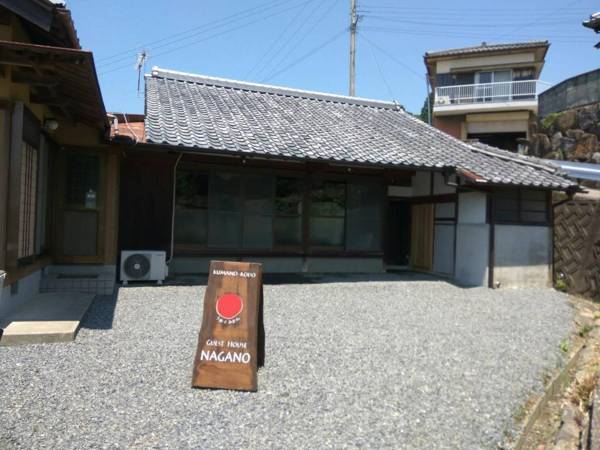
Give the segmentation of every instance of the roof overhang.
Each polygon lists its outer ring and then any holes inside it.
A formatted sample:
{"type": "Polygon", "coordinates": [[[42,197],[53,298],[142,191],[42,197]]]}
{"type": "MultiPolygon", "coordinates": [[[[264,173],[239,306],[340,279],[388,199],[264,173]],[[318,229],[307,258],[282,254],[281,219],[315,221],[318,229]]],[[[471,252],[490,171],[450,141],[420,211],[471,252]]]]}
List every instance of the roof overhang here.
{"type": "Polygon", "coordinates": [[[30,102],[48,106],[57,116],[62,117],[74,123],[82,123],[104,130],[108,129],[108,122],[96,72],[92,53],[87,51],[7,41],[0,41],[0,69],[6,75],[5,67],[11,67],[11,82],[16,83],[24,83],[31,87],[30,102]]]}

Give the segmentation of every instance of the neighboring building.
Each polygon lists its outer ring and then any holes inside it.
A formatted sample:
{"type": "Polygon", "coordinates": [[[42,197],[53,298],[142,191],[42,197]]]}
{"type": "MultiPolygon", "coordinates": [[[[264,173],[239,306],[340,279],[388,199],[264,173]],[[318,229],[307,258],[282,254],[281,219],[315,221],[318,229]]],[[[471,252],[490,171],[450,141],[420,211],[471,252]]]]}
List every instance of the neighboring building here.
{"type": "MultiPolygon", "coordinates": [[[[0,315],[39,292],[44,281],[58,272],[68,272],[72,264],[111,270],[112,290],[116,260],[116,193],[118,177],[118,153],[108,147],[106,138],[109,127],[96,75],[92,53],[81,50],[69,11],[47,0],[0,0],[0,59],[2,67],[0,78],[0,271],[6,272],[4,287],[0,286],[0,315]]],[[[82,288],[80,280],[70,280],[71,287],[82,288]]],[[[94,279],[86,287],[99,286],[99,279],[94,279]]]]}
{"type": "Polygon", "coordinates": [[[433,91],[432,120],[434,126],[459,139],[476,139],[486,144],[516,152],[519,148],[519,139],[527,139],[531,131],[530,126],[537,112],[537,96],[540,89],[539,77],[542,70],[549,45],[547,41],[503,44],[482,44],[478,46],[431,52],[427,52],[424,57],[429,82],[433,91]]]}

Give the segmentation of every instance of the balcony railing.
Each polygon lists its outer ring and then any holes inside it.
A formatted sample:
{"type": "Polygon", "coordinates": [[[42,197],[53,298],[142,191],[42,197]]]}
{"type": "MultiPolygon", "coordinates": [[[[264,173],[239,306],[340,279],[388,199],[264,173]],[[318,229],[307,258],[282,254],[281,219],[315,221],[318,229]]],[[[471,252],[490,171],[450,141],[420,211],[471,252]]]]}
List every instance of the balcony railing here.
{"type": "Polygon", "coordinates": [[[537,80],[524,80],[522,81],[517,81],[461,85],[438,87],[435,90],[435,106],[442,106],[466,104],[505,102],[536,100],[539,92],[541,92],[541,86],[548,84],[537,80]]]}

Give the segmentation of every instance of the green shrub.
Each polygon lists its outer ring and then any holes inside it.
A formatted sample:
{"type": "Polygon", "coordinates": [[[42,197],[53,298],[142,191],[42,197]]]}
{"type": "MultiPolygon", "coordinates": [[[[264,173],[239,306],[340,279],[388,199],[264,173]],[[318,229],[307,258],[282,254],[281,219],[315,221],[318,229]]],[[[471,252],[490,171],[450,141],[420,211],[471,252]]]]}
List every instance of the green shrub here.
{"type": "Polygon", "coordinates": [[[560,278],[555,281],[555,289],[562,292],[566,292],[568,287],[564,279],[560,278]]]}
{"type": "Polygon", "coordinates": [[[545,131],[550,131],[556,119],[562,114],[564,113],[561,112],[554,112],[556,113],[551,113],[546,116],[541,122],[541,126],[544,132],[545,131]]]}

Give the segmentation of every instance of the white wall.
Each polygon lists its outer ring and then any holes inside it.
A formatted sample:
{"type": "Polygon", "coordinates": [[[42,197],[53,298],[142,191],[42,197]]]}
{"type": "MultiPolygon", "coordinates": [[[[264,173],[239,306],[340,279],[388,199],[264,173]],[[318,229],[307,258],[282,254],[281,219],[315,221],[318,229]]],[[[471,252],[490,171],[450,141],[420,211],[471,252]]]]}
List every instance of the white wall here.
{"type": "Polygon", "coordinates": [[[474,192],[468,192],[458,194],[458,217],[457,230],[455,278],[459,283],[470,286],[487,286],[489,249],[489,226],[486,222],[487,198],[486,193],[474,192]]]}
{"type": "Polygon", "coordinates": [[[15,294],[11,294],[11,286],[2,286],[0,297],[0,318],[8,312],[26,301],[31,297],[39,293],[40,280],[42,272],[43,271],[39,270],[23,278],[18,281],[18,292],[15,294]]]}
{"type": "Polygon", "coordinates": [[[552,232],[550,227],[543,226],[495,225],[494,242],[494,266],[493,277],[495,286],[504,287],[547,287],[551,285],[552,232]]]}

